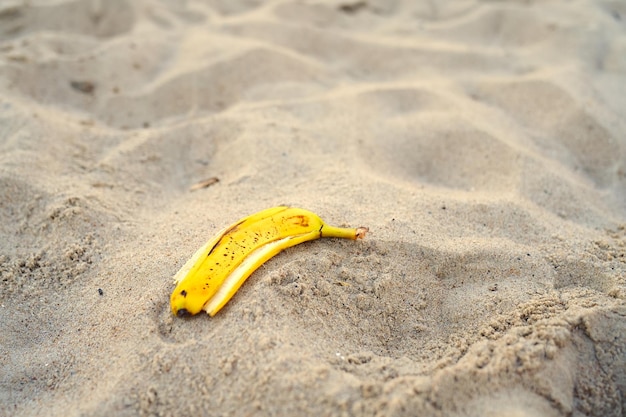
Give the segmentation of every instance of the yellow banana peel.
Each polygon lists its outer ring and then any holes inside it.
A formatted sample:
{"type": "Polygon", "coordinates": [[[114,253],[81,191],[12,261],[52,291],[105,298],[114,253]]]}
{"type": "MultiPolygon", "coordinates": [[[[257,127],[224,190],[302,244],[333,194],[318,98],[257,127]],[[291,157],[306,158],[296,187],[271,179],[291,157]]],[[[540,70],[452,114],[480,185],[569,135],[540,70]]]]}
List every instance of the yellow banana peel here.
{"type": "Polygon", "coordinates": [[[171,309],[174,315],[181,317],[196,314],[204,310],[211,316],[215,315],[232,297],[248,277],[265,262],[286,248],[308,241],[324,237],[332,237],[354,239],[363,238],[368,231],[367,227],[351,228],[344,228],[329,226],[317,215],[304,209],[279,206],[262,211],[242,219],[221,231],[198,250],[174,276],[176,286],[171,296],[171,309]]]}

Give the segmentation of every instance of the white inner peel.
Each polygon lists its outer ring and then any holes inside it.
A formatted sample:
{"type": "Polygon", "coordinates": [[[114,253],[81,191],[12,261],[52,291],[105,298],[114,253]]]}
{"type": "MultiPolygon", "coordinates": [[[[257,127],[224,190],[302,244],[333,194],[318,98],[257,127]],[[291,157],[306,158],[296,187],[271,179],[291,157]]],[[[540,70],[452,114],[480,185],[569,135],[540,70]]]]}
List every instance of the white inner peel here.
{"type": "Polygon", "coordinates": [[[232,289],[235,291],[242,285],[246,278],[254,272],[260,265],[260,263],[256,268],[252,268],[256,262],[273,252],[277,253],[286,247],[284,243],[299,236],[290,236],[285,238],[272,242],[266,244],[250,253],[241,264],[232,271],[225,280],[213,297],[205,304],[203,308],[208,314],[212,315],[222,306],[228,301],[228,295],[232,289]]]}

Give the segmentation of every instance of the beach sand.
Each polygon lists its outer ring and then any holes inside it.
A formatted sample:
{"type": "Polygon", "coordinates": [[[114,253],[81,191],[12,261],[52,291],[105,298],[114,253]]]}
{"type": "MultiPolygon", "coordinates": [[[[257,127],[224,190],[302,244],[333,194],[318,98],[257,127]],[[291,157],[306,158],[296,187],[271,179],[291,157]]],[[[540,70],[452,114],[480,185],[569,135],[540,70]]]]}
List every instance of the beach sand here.
{"type": "Polygon", "coordinates": [[[0,415],[23,416],[625,416],[626,410],[626,7],[623,1],[535,1],[215,0],[211,1],[105,0],[5,1],[0,4],[0,415]],[[186,319],[173,317],[168,306],[175,273],[216,231],[244,216],[281,203],[313,210],[331,225],[368,226],[371,232],[361,241],[322,239],[290,248],[263,265],[215,318],[202,314],[186,319]],[[220,181],[192,191],[194,184],[215,177],[220,181]]]}

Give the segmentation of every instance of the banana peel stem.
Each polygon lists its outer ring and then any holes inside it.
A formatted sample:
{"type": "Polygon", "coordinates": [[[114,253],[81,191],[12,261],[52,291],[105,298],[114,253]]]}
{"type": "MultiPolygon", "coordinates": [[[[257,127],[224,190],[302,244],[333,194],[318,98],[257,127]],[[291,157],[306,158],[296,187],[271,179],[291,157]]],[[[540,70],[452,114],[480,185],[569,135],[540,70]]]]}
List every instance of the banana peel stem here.
{"type": "Polygon", "coordinates": [[[330,237],[352,239],[352,240],[365,238],[366,233],[370,230],[366,227],[350,228],[344,228],[331,226],[327,225],[323,225],[321,231],[321,237],[330,237]]]}

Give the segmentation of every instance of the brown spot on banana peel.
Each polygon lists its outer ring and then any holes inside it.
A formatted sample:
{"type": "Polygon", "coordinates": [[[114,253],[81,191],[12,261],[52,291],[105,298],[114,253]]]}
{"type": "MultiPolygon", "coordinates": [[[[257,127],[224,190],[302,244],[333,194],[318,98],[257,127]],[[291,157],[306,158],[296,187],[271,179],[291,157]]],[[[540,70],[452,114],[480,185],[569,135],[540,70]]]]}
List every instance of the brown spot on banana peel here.
{"type": "Polygon", "coordinates": [[[296,215],[298,216],[293,216],[288,219],[289,221],[295,225],[298,225],[302,227],[307,227],[309,226],[309,222],[308,218],[302,215],[296,215]]]}

